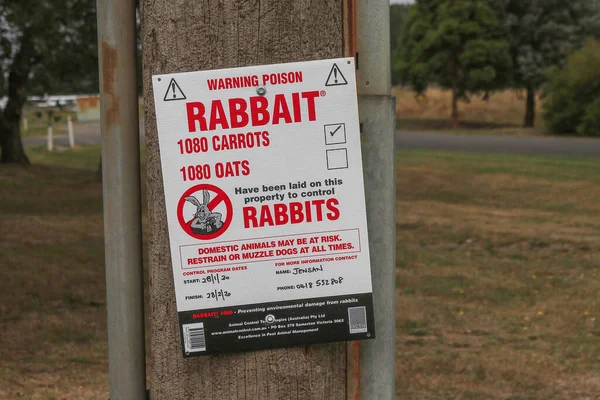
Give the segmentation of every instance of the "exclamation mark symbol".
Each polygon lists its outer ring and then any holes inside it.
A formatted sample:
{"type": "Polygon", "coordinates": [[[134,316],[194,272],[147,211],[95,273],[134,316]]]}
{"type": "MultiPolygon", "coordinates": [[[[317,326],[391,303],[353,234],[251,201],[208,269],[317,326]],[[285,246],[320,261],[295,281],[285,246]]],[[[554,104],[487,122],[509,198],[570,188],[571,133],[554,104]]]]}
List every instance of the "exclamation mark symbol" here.
{"type": "Polygon", "coordinates": [[[335,68],[333,69],[334,75],[334,83],[338,84],[336,83],[338,83],[337,74],[337,68],[335,68]]]}
{"type": "Polygon", "coordinates": [[[175,92],[175,82],[173,81],[171,85],[172,87],[173,94],[173,98],[176,99],[177,96],[175,92]]]}

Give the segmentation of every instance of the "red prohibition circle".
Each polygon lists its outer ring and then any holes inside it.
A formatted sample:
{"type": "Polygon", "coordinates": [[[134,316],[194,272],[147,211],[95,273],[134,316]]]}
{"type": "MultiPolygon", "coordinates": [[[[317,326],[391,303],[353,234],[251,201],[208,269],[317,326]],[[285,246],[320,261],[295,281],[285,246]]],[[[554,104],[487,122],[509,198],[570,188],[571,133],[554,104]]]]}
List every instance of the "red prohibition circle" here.
{"type": "Polygon", "coordinates": [[[210,184],[199,184],[189,188],[183,193],[177,205],[177,215],[181,228],[190,236],[199,240],[208,240],[216,238],[223,234],[229,227],[231,223],[233,214],[233,207],[231,201],[225,192],[218,187],[210,184]],[[225,218],[222,222],[223,225],[212,233],[198,233],[194,232],[191,225],[195,218],[191,218],[187,222],[183,214],[183,209],[186,201],[185,198],[205,189],[212,193],[211,198],[208,204],[208,208],[211,212],[224,201],[227,213],[225,218]]]}

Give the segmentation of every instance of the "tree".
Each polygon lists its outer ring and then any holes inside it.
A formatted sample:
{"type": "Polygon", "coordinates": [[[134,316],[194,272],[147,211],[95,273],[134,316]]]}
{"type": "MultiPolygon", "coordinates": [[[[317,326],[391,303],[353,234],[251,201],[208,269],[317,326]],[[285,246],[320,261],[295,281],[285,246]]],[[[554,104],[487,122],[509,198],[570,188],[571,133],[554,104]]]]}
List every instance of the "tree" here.
{"type": "Polygon", "coordinates": [[[41,94],[56,90],[72,92],[83,91],[97,92],[97,50],[95,29],[96,25],[95,0],[0,0],[0,97],[8,97],[4,110],[0,110],[0,162],[28,164],[29,161],[24,151],[20,135],[20,123],[23,107],[29,94],[41,94]]]}
{"type": "Polygon", "coordinates": [[[600,136],[600,42],[590,39],[582,49],[573,53],[562,68],[554,67],[548,72],[548,83],[544,91],[545,100],[544,105],[544,118],[549,129],[553,132],[558,134],[590,136],[600,136]]]}
{"type": "Polygon", "coordinates": [[[390,46],[392,54],[392,84],[398,84],[397,79],[399,75],[393,60],[398,57],[400,57],[403,42],[402,31],[407,16],[409,15],[410,11],[413,6],[410,4],[394,4],[390,6],[390,46]]]}
{"type": "Polygon", "coordinates": [[[469,95],[479,93],[487,93],[502,86],[509,79],[512,64],[509,52],[509,45],[502,37],[501,24],[487,1],[481,0],[418,0],[405,21],[402,51],[395,57],[395,67],[399,74],[400,83],[411,85],[418,93],[422,92],[432,83],[452,90],[452,108],[451,117],[453,126],[457,127],[459,123],[458,103],[459,99],[468,99],[469,95]]]}
{"type": "Polygon", "coordinates": [[[508,36],[511,46],[511,55],[514,66],[514,83],[517,87],[525,89],[527,93],[524,127],[533,127],[535,122],[535,94],[546,81],[546,70],[553,66],[562,66],[567,58],[568,54],[582,45],[586,36],[596,32],[598,26],[598,12],[597,4],[589,0],[507,0],[504,18],[508,36]]]}

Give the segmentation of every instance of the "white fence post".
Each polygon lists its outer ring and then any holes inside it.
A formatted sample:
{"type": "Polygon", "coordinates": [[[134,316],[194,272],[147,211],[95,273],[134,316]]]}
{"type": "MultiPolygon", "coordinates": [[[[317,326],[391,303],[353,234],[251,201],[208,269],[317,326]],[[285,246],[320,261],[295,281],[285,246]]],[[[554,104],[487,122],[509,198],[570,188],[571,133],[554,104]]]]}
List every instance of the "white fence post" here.
{"type": "Polygon", "coordinates": [[[48,124],[47,133],[47,145],[48,151],[52,152],[53,150],[53,128],[51,123],[48,124]]]}
{"type": "Polygon", "coordinates": [[[72,119],[70,115],[67,118],[68,135],[70,148],[73,149],[74,147],[74,136],[72,119]]]}

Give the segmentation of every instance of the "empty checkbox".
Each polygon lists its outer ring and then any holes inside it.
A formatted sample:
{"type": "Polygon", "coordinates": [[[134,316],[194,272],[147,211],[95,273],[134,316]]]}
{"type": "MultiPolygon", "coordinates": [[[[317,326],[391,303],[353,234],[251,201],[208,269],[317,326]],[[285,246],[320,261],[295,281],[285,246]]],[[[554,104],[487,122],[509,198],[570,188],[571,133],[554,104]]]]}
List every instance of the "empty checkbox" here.
{"type": "Polygon", "coordinates": [[[346,147],[341,149],[326,150],[327,166],[327,170],[343,169],[348,168],[348,162],[347,151],[346,147]]]}

